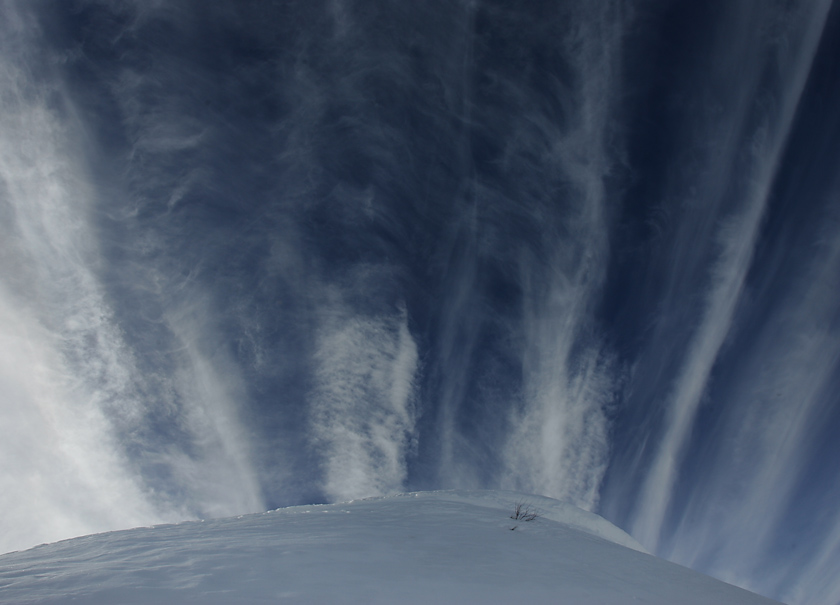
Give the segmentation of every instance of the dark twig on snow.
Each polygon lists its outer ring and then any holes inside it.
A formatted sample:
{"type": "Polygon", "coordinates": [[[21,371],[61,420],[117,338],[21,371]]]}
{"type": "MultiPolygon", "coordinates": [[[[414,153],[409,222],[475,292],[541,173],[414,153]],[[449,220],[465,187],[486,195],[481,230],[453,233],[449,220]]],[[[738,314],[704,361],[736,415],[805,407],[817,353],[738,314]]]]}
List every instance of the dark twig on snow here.
{"type": "Polygon", "coordinates": [[[513,513],[510,518],[519,521],[529,522],[539,518],[539,514],[531,509],[529,505],[521,502],[517,502],[513,513]]]}

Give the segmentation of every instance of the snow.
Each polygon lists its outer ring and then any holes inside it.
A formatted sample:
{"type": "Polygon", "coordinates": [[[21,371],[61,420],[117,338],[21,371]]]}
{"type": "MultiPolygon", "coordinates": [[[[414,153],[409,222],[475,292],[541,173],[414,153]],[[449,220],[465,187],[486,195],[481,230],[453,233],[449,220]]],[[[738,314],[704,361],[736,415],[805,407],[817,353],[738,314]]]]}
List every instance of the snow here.
{"type": "Polygon", "coordinates": [[[467,603],[676,604],[766,604],[775,602],[649,555],[629,535],[598,516],[548,498],[498,491],[442,491],[413,493],[327,505],[297,506],[255,515],[134,529],[86,536],[0,556],[0,603],[55,603],[78,602],[95,604],[224,603],[467,603]],[[510,518],[518,501],[541,515],[532,522],[518,522],[510,518]]]}

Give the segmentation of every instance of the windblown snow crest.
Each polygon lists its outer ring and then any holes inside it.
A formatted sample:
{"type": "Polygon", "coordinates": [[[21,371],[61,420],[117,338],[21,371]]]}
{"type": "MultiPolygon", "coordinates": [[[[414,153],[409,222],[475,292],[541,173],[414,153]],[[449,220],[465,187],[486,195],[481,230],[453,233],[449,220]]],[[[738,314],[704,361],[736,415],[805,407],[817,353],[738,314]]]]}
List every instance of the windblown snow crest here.
{"type": "Polygon", "coordinates": [[[637,600],[654,605],[686,604],[769,605],[772,601],[646,554],[632,538],[600,517],[552,499],[512,492],[441,491],[408,493],[328,505],[298,506],[233,518],[142,528],[83,537],[0,556],[0,600],[18,603],[58,603],[73,599],[94,602],[157,603],[161,602],[248,603],[507,603],[514,602],[618,605],[637,600]],[[517,502],[537,514],[528,522],[511,518],[517,502]]]}

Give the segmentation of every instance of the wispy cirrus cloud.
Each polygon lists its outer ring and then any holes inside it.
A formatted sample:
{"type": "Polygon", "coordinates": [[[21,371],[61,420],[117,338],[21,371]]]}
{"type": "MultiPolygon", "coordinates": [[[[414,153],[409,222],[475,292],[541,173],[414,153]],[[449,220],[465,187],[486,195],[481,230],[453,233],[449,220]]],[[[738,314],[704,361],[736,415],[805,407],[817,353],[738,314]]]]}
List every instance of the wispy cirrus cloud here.
{"type": "MultiPolygon", "coordinates": [[[[826,523],[832,530],[800,541],[799,547],[790,553],[791,536],[803,531],[790,526],[819,513],[820,503],[806,504],[808,510],[800,510],[809,471],[821,462],[820,450],[835,439],[825,431],[825,420],[831,416],[840,358],[840,336],[837,332],[835,295],[840,284],[840,224],[835,203],[829,199],[810,261],[793,277],[782,272],[782,284],[774,284],[778,297],[770,303],[772,310],[741,359],[730,359],[738,370],[720,393],[722,413],[720,425],[713,435],[718,446],[707,457],[701,485],[695,486],[664,553],[683,564],[704,568],[728,581],[799,603],[837,589],[834,562],[830,554],[838,547],[836,519],[826,523]],[[776,559],[780,547],[789,557],[783,565],[776,559]],[[799,579],[793,569],[808,569],[799,579]]],[[[836,488],[827,491],[836,496],[836,488]]]]}
{"type": "MultiPolygon", "coordinates": [[[[719,197],[735,189],[738,193],[740,210],[719,225],[716,239],[718,246],[701,318],[668,398],[662,439],[645,477],[632,527],[633,536],[656,551],[662,526],[672,498],[685,448],[713,367],[733,323],[735,313],[753,257],[753,252],[770,191],[776,172],[822,31],[830,3],[824,2],[818,8],[802,5],[789,21],[788,47],[785,54],[770,57],[760,51],[768,41],[756,35],[747,45],[738,44],[736,58],[744,64],[737,74],[750,73],[755,80],[752,86],[739,86],[740,91],[755,91],[766,61],[777,62],[776,66],[784,75],[784,81],[792,83],[781,95],[778,107],[759,116],[756,122],[752,114],[753,108],[742,99],[733,99],[733,111],[727,114],[725,121],[736,125],[735,132],[747,132],[747,142],[731,137],[721,137],[724,144],[717,157],[731,158],[734,163],[741,163],[738,154],[745,145],[749,150],[744,173],[733,173],[732,167],[713,162],[702,180],[715,184],[706,193],[719,197]]],[[[750,12],[737,6],[730,19],[737,26],[750,18],[750,12]]],[[[709,203],[716,206],[720,200],[712,198],[709,203]]],[[[736,77],[733,71],[726,77],[736,77]]]]}
{"type": "Polygon", "coordinates": [[[418,349],[408,327],[408,317],[404,307],[391,313],[369,316],[345,305],[337,291],[333,295],[317,331],[314,359],[314,382],[309,414],[311,435],[323,472],[323,488],[330,500],[343,500],[398,492],[404,488],[407,475],[407,459],[416,440],[418,349]]]}
{"type": "MultiPolygon", "coordinates": [[[[0,301],[3,347],[0,400],[6,429],[16,436],[2,444],[4,524],[4,549],[27,547],[38,541],[181,518],[193,515],[220,515],[262,508],[259,488],[253,478],[237,415],[238,371],[219,354],[211,355],[198,343],[212,340],[213,328],[194,312],[188,321],[170,314],[168,326],[171,365],[155,374],[133,347],[106,281],[110,261],[99,241],[100,196],[88,165],[85,127],[52,67],[61,59],[41,43],[39,26],[29,10],[8,2],[3,5],[4,27],[0,75],[2,92],[0,163],[2,228],[0,301]],[[166,432],[183,438],[164,444],[151,426],[165,421],[153,414],[168,409],[166,432]]],[[[125,274],[126,281],[142,276],[125,274]]],[[[156,272],[146,267],[144,277],[156,272]]]]}
{"type": "MultiPolygon", "coordinates": [[[[621,86],[619,58],[627,18],[615,3],[575,9],[569,19],[583,25],[564,39],[564,55],[581,84],[568,102],[564,123],[529,108],[519,113],[525,122],[506,152],[507,162],[521,171],[523,158],[536,157],[543,182],[561,184],[556,190],[545,189],[545,199],[515,199],[510,202],[537,209],[553,198],[566,209],[559,223],[544,225],[533,251],[525,252],[519,260],[523,299],[521,325],[522,398],[520,407],[510,417],[511,431],[505,447],[503,485],[563,499],[590,510],[596,506],[609,453],[607,409],[614,401],[619,372],[594,328],[592,308],[601,294],[609,252],[608,232],[615,203],[608,192],[606,182],[621,154],[612,129],[616,97],[621,86]]],[[[530,192],[541,189],[529,183],[530,192]]]]}
{"type": "Polygon", "coordinates": [[[60,86],[48,78],[40,81],[31,75],[44,60],[35,45],[40,33],[30,14],[7,2],[3,5],[2,45],[0,49],[0,181],[1,185],[0,290],[0,413],[7,436],[0,446],[3,519],[1,550],[29,547],[40,541],[152,522],[163,518],[128,470],[127,462],[113,436],[106,410],[120,400],[129,408],[136,404],[132,390],[132,357],[125,347],[97,279],[98,252],[90,227],[92,193],[84,163],[78,160],[78,124],[63,119],[59,112],[71,113],[60,86]]]}

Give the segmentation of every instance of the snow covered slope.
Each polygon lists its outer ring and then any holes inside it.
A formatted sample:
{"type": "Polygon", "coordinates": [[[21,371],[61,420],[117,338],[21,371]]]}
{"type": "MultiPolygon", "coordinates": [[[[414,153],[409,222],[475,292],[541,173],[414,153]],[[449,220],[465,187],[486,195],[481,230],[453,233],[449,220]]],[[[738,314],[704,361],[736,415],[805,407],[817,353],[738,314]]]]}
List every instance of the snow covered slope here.
{"type": "Polygon", "coordinates": [[[5,603],[305,603],[419,603],[710,604],[766,604],[774,602],[646,554],[630,536],[601,518],[551,499],[506,492],[419,492],[331,505],[298,506],[256,515],[106,533],[73,539],[0,556],[0,602],[5,603]],[[517,501],[541,514],[530,523],[509,518],[517,501]]]}

